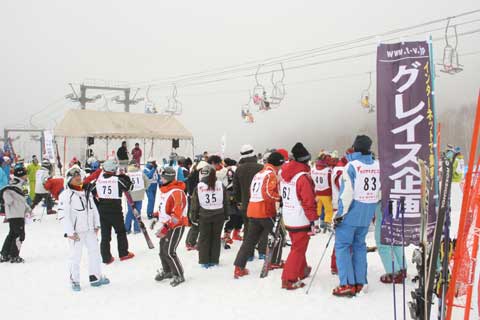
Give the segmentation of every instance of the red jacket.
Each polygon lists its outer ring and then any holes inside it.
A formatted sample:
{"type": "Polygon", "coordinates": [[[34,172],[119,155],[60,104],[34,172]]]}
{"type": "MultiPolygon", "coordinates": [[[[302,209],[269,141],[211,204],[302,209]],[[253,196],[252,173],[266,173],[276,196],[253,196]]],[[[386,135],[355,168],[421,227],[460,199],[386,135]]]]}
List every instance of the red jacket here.
{"type": "Polygon", "coordinates": [[[50,192],[53,198],[57,200],[58,200],[59,194],[63,191],[64,187],[64,179],[62,178],[49,178],[44,184],[45,189],[50,192]]]}
{"type": "Polygon", "coordinates": [[[100,169],[98,169],[92,173],[87,177],[84,178],[83,183],[84,185],[88,184],[92,182],[98,178],[102,172],[102,170],[100,169]]]}
{"type": "Polygon", "coordinates": [[[271,218],[276,216],[276,202],[280,201],[280,197],[278,189],[277,170],[274,166],[270,164],[266,164],[262,170],[258,174],[262,173],[268,170],[273,171],[266,176],[265,176],[262,183],[261,188],[262,198],[265,200],[258,202],[254,202],[250,201],[248,205],[247,216],[251,218],[271,218]]]}
{"type": "Polygon", "coordinates": [[[301,172],[305,172],[309,174],[305,175],[302,175],[297,181],[296,189],[298,197],[306,216],[309,221],[315,221],[318,219],[317,210],[317,206],[315,198],[314,185],[313,181],[310,175],[310,167],[306,164],[300,163],[296,161],[290,161],[282,166],[282,170],[281,174],[281,178],[288,182],[292,180],[295,175],[301,172]]]}
{"type": "Polygon", "coordinates": [[[182,226],[188,226],[188,217],[183,215],[184,210],[187,205],[187,199],[185,194],[183,190],[185,190],[185,184],[182,182],[176,180],[166,185],[160,187],[161,192],[166,193],[175,188],[179,189],[181,190],[176,191],[175,190],[167,200],[166,205],[166,213],[172,217],[176,218],[178,222],[174,224],[171,219],[167,224],[170,229],[182,226]]]}

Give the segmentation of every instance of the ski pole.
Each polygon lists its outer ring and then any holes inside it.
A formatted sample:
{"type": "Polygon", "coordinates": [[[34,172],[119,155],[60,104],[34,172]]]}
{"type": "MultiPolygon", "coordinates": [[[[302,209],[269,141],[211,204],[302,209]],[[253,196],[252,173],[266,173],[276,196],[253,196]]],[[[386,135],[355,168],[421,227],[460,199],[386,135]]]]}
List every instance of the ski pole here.
{"type": "Polygon", "coordinates": [[[332,231],[327,242],[323,253],[317,265],[313,274],[310,282],[308,287],[306,291],[307,296],[308,294],[314,281],[316,275],[318,271],[322,261],[326,253],[332,238],[333,238],[334,233],[333,229],[332,231]]]}
{"type": "Polygon", "coordinates": [[[397,216],[399,211],[400,213],[401,211],[401,226],[402,248],[402,270],[401,268],[402,275],[402,279],[403,301],[403,319],[406,320],[406,289],[405,276],[403,276],[403,274],[404,270],[406,274],[405,259],[405,234],[404,230],[405,222],[404,220],[405,216],[405,197],[401,197],[399,205],[399,210],[397,212],[397,216]]]}
{"type": "MultiPolygon", "coordinates": [[[[393,201],[389,200],[388,206],[390,230],[390,241],[391,241],[390,245],[392,262],[392,278],[395,271],[395,260],[393,248],[393,240],[394,242],[393,235],[393,201]]],[[[396,298],[395,281],[392,281],[393,289],[393,298],[394,318],[395,320],[397,319],[396,302],[396,298]]]]}

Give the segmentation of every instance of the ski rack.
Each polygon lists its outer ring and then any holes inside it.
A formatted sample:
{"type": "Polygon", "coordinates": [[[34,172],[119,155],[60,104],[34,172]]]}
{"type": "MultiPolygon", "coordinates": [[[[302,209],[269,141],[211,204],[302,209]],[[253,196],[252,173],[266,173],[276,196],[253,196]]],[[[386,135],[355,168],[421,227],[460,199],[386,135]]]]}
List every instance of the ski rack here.
{"type": "Polygon", "coordinates": [[[443,68],[439,71],[452,75],[463,71],[463,66],[459,62],[457,47],[458,47],[458,35],[456,25],[450,26],[451,19],[449,18],[444,32],[445,44],[443,55],[442,63],[440,64],[443,68]],[[449,28],[452,28],[454,31],[455,42],[455,46],[453,46],[449,43],[448,32],[449,28]]]}
{"type": "Polygon", "coordinates": [[[372,83],[372,72],[369,72],[369,82],[368,87],[364,90],[362,92],[360,101],[361,105],[363,108],[368,110],[368,113],[372,113],[375,111],[375,107],[374,105],[370,103],[370,90],[372,83]]]}

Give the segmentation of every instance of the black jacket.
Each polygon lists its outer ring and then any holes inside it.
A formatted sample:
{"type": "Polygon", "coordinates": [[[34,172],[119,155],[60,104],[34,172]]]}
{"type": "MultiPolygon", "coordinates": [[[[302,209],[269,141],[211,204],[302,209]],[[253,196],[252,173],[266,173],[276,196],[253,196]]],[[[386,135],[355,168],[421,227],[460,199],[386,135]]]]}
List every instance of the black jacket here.
{"type": "Polygon", "coordinates": [[[263,165],[257,163],[257,159],[255,155],[251,157],[245,158],[240,161],[236,171],[233,178],[233,191],[236,202],[241,204],[241,210],[246,211],[249,202],[250,196],[250,186],[254,176],[263,169],[263,165]]]}
{"type": "MultiPolygon", "coordinates": [[[[96,186],[92,187],[92,192],[96,197],[97,201],[97,205],[100,215],[105,214],[123,214],[122,209],[122,199],[100,199],[97,197],[96,186]]],[[[118,184],[119,196],[122,197],[123,193],[131,190],[133,185],[129,177],[124,174],[120,174],[122,175],[118,175],[118,184]]],[[[114,176],[114,175],[107,173],[103,173],[103,178],[108,178],[114,176]]]]}
{"type": "Polygon", "coordinates": [[[127,160],[129,159],[128,154],[128,149],[125,147],[120,147],[117,151],[117,156],[118,160],[127,160]]]}

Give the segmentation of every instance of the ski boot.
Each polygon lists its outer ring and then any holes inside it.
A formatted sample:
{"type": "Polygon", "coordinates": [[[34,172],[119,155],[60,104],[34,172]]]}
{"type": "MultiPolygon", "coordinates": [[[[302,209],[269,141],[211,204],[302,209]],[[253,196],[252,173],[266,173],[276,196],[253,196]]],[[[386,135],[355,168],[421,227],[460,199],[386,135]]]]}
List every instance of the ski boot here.
{"type": "Polygon", "coordinates": [[[235,229],[233,232],[232,240],[239,241],[243,241],[243,238],[240,234],[240,229],[235,229]]]}
{"type": "Polygon", "coordinates": [[[15,257],[11,257],[10,262],[13,263],[24,263],[25,261],[24,259],[19,256],[15,257]]]}
{"type": "Polygon", "coordinates": [[[216,267],[220,264],[218,263],[209,263],[209,267],[212,268],[212,267],[216,267]]]}
{"type": "Polygon", "coordinates": [[[192,245],[188,244],[186,244],[186,248],[188,252],[189,251],[197,250],[197,246],[192,245]]]}
{"type": "Polygon", "coordinates": [[[112,264],[115,260],[115,258],[114,257],[110,257],[112,258],[108,261],[103,263],[106,263],[104,264],[108,265],[112,264]]]}
{"type": "Polygon", "coordinates": [[[0,255],[0,263],[2,263],[10,261],[10,256],[7,255],[7,256],[0,255]]]}
{"type": "Polygon", "coordinates": [[[269,272],[270,271],[278,269],[283,269],[285,264],[283,260],[281,261],[279,262],[281,263],[272,263],[270,264],[268,270],[269,268],[269,272]]]}
{"type": "Polygon", "coordinates": [[[159,282],[166,279],[169,279],[173,278],[173,274],[170,272],[163,272],[165,271],[159,272],[157,269],[157,274],[154,279],[159,282]]]}
{"type": "Polygon", "coordinates": [[[237,266],[235,266],[234,273],[234,278],[237,279],[238,279],[249,274],[249,270],[245,268],[243,268],[243,269],[237,266]]]}
{"type": "Polygon", "coordinates": [[[229,231],[225,231],[223,236],[222,239],[224,242],[224,243],[228,244],[232,244],[233,243],[233,239],[231,237],[231,233],[229,231]]]}
{"type": "Polygon", "coordinates": [[[47,215],[52,215],[57,213],[57,211],[52,209],[47,211],[47,215]]]}
{"type": "Polygon", "coordinates": [[[266,259],[266,255],[262,253],[259,253],[259,255],[258,259],[261,260],[265,260],[266,259]]]}
{"type": "Polygon", "coordinates": [[[79,283],[77,282],[72,282],[72,290],[76,292],[82,291],[81,290],[81,288],[79,283]]]}
{"type": "Polygon", "coordinates": [[[364,285],[362,284],[357,284],[353,287],[355,287],[355,293],[357,294],[361,293],[364,287],[364,285]]]}
{"type": "Polygon", "coordinates": [[[254,256],[249,256],[251,257],[248,257],[247,261],[250,262],[254,261],[254,256]]]}
{"type": "Polygon", "coordinates": [[[123,261],[131,259],[135,256],[133,253],[129,252],[128,253],[126,256],[120,257],[120,261],[123,261]]]}
{"type": "Polygon", "coordinates": [[[357,290],[355,286],[349,285],[341,285],[333,289],[332,293],[334,296],[343,297],[352,297],[356,295],[357,290]]]}
{"type": "Polygon", "coordinates": [[[179,276],[174,276],[172,281],[170,283],[171,286],[174,287],[175,287],[184,282],[185,282],[185,280],[183,276],[181,275],[179,276]]]}
{"type": "Polygon", "coordinates": [[[204,264],[200,264],[201,266],[201,268],[205,269],[209,269],[210,268],[210,264],[208,263],[204,264]]]}
{"type": "Polygon", "coordinates": [[[104,276],[101,276],[100,279],[97,279],[97,277],[93,275],[92,275],[88,278],[90,278],[90,285],[93,287],[99,287],[103,285],[108,285],[110,282],[110,280],[104,276]]]}
{"type": "Polygon", "coordinates": [[[282,280],[282,289],[290,290],[294,290],[299,289],[305,287],[305,283],[304,283],[301,281],[294,281],[282,280]]]}

